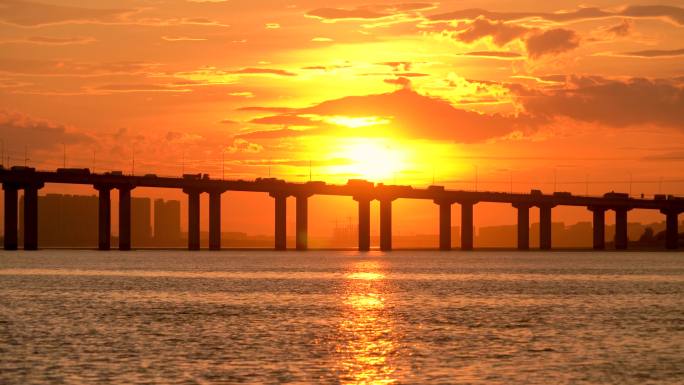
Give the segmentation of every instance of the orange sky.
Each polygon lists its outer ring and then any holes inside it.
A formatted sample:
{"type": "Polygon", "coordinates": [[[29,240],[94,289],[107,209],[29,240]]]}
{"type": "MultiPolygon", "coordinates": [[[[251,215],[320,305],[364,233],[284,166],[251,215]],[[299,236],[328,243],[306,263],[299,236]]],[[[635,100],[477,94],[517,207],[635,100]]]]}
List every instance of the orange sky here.
{"type": "Polygon", "coordinates": [[[454,1],[410,3],[379,1],[282,1],[194,0],[180,1],[72,0],[35,2],[0,0],[0,131],[6,164],[25,164],[41,168],[62,167],[66,151],[66,166],[176,175],[186,172],[205,172],[217,177],[250,179],[269,175],[299,182],[314,178],[342,184],[351,177],[423,187],[434,182],[453,188],[474,189],[477,173],[478,189],[526,191],[533,188],[595,194],[613,190],[637,193],[684,193],[684,11],[681,1],[642,1],[638,3],[598,0],[578,8],[575,1],[454,1]]]}

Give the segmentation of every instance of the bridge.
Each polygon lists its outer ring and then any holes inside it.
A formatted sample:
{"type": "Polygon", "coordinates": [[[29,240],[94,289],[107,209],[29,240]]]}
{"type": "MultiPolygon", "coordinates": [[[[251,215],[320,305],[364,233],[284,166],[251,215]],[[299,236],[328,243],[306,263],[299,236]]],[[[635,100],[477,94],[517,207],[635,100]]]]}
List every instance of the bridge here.
{"type": "Polygon", "coordinates": [[[605,211],[613,210],[616,214],[615,248],[621,251],[628,248],[627,213],[633,209],[659,210],[666,218],[666,249],[678,248],[678,217],[684,210],[684,198],[657,194],[653,199],[634,198],[622,193],[608,193],[601,197],[581,196],[564,193],[544,194],[534,189],[528,194],[479,191],[448,190],[441,186],[418,187],[377,184],[361,180],[350,180],[346,185],[332,185],[317,181],[293,183],[273,178],[259,178],[255,180],[234,180],[212,179],[206,174],[186,174],[181,177],[163,177],[152,174],[142,176],[128,175],[118,172],[93,173],[86,169],[58,169],[54,171],[39,171],[29,167],[15,166],[9,169],[0,168],[0,179],[4,192],[4,250],[16,250],[18,246],[18,190],[24,191],[24,250],[38,249],[38,191],[47,183],[89,185],[98,190],[98,249],[109,250],[111,242],[111,190],[119,190],[119,250],[131,250],[131,191],[137,187],[181,189],[188,196],[188,250],[200,250],[200,193],[209,194],[209,250],[221,249],[221,194],[227,191],[266,193],[275,200],[275,250],[286,250],[286,199],[292,195],[296,200],[296,250],[308,249],[308,198],[314,195],[345,196],[353,198],[358,204],[358,250],[370,251],[370,202],[377,199],[380,204],[380,250],[387,251],[392,250],[392,202],[399,198],[430,200],[439,206],[439,249],[451,250],[451,208],[453,204],[461,205],[461,250],[473,250],[473,206],[481,201],[509,204],[517,209],[517,249],[529,250],[529,211],[536,206],[540,211],[540,250],[551,250],[552,209],[557,206],[584,206],[593,213],[593,248],[597,250],[605,249],[605,211]]]}

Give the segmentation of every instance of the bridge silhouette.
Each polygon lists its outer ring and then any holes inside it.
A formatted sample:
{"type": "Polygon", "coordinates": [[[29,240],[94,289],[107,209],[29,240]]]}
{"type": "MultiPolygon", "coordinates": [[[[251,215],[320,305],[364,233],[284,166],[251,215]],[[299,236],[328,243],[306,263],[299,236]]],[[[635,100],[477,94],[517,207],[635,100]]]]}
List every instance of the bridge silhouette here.
{"type": "Polygon", "coordinates": [[[380,250],[392,251],[392,202],[400,198],[430,200],[439,206],[439,250],[451,250],[451,208],[453,204],[461,205],[461,250],[473,250],[473,206],[480,202],[489,202],[510,204],[517,209],[517,249],[529,251],[529,211],[536,206],[540,211],[540,250],[551,250],[552,209],[557,206],[584,206],[593,213],[593,249],[605,250],[605,212],[611,210],[616,212],[615,248],[622,251],[628,247],[627,224],[627,212],[633,209],[659,210],[666,218],[666,249],[678,249],[678,217],[684,210],[684,198],[658,194],[653,199],[633,198],[624,193],[606,193],[603,197],[579,196],[564,192],[546,194],[534,189],[528,194],[481,191],[446,190],[442,185],[417,188],[408,186],[376,184],[362,180],[350,180],[344,185],[333,185],[318,181],[294,183],[272,178],[258,178],[254,180],[232,180],[212,179],[206,174],[185,174],[181,177],[163,177],[150,174],[142,176],[124,175],[120,172],[91,173],[88,169],[58,169],[54,171],[39,171],[29,167],[14,166],[10,169],[0,168],[0,179],[4,192],[4,250],[16,250],[18,246],[18,190],[24,190],[24,250],[38,249],[38,192],[46,183],[92,185],[99,193],[98,218],[98,249],[109,250],[111,242],[111,191],[119,190],[119,250],[131,250],[131,191],[137,187],[181,189],[188,196],[188,250],[200,250],[200,194],[209,193],[209,250],[221,249],[221,194],[227,191],[266,193],[275,200],[274,249],[286,250],[286,199],[292,195],[296,200],[296,250],[308,249],[308,198],[314,195],[345,196],[353,198],[358,204],[358,250],[370,251],[370,202],[377,199],[380,203],[380,250]]]}

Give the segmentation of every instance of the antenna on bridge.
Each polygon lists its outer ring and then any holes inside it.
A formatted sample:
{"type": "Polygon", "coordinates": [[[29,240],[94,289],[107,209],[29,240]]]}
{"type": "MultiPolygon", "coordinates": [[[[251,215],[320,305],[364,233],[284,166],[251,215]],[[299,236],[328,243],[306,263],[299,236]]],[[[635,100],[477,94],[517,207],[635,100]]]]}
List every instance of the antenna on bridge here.
{"type": "Polygon", "coordinates": [[[553,191],[556,192],[557,190],[557,170],[558,169],[554,168],[554,174],[553,191]]]}
{"type": "Polygon", "coordinates": [[[66,145],[67,144],[63,143],[63,167],[66,168],[66,145]]]}
{"type": "Polygon", "coordinates": [[[132,157],[132,164],[131,175],[135,175],[135,153],[133,150],[132,157]]]}
{"type": "Polygon", "coordinates": [[[225,178],[225,149],[222,149],[222,180],[226,179],[225,178]]]}
{"type": "Polygon", "coordinates": [[[185,174],[185,152],[183,149],[182,154],[182,174],[185,174]]]}
{"type": "Polygon", "coordinates": [[[658,189],[658,193],[661,194],[662,192],[662,187],[663,179],[662,175],[659,179],[658,189]]]}
{"type": "Polygon", "coordinates": [[[27,145],[25,145],[24,163],[24,166],[27,167],[29,158],[28,157],[28,152],[27,145]]]}
{"type": "Polygon", "coordinates": [[[474,165],[475,171],[475,190],[477,193],[478,189],[478,166],[476,165],[474,165]]]}
{"type": "Polygon", "coordinates": [[[96,159],[96,152],[97,151],[93,150],[93,154],[92,167],[93,173],[95,173],[96,159]]]}
{"type": "Polygon", "coordinates": [[[589,176],[587,173],[585,176],[586,187],[585,185],[585,195],[588,196],[589,194],[589,176]]]}

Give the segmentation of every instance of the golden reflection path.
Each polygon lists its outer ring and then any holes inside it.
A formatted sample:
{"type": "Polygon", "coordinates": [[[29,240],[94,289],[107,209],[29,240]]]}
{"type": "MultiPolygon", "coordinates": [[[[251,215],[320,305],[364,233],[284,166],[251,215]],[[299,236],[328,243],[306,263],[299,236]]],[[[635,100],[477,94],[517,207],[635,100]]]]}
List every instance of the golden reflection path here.
{"type": "Polygon", "coordinates": [[[345,277],[345,285],[342,303],[344,316],[339,328],[339,342],[336,350],[340,355],[341,383],[348,384],[391,384],[397,381],[395,374],[396,368],[392,362],[392,358],[397,349],[398,342],[394,333],[390,312],[386,305],[387,289],[387,282],[382,271],[382,261],[358,261],[353,264],[349,272],[345,277]]]}

